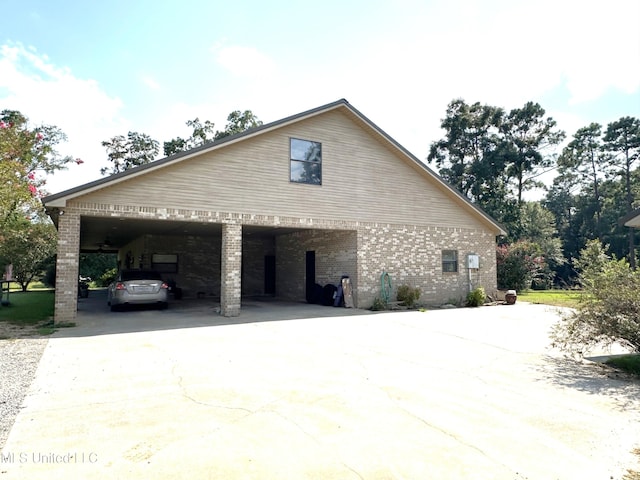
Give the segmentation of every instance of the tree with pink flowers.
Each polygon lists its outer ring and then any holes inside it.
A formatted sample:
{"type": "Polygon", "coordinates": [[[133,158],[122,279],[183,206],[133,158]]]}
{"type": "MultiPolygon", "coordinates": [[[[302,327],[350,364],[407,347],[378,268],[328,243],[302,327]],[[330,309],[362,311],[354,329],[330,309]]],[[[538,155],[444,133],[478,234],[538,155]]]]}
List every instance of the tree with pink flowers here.
{"type": "Polygon", "coordinates": [[[31,126],[26,116],[16,110],[2,110],[0,114],[0,228],[6,231],[10,222],[18,218],[37,216],[42,210],[39,198],[45,194],[46,175],[65,168],[70,162],[82,163],[82,160],[60,155],[56,148],[62,142],[66,140],[65,134],[56,126],[48,125],[31,126]]]}
{"type": "Polygon", "coordinates": [[[25,290],[30,281],[39,274],[55,253],[57,232],[50,220],[46,216],[40,199],[45,193],[46,175],[65,168],[69,164],[73,162],[80,164],[82,160],[60,155],[56,148],[62,142],[66,140],[64,133],[57,127],[49,125],[31,126],[25,116],[18,111],[12,110],[2,110],[0,114],[0,268],[4,271],[4,265],[13,264],[14,277],[25,290]]]}

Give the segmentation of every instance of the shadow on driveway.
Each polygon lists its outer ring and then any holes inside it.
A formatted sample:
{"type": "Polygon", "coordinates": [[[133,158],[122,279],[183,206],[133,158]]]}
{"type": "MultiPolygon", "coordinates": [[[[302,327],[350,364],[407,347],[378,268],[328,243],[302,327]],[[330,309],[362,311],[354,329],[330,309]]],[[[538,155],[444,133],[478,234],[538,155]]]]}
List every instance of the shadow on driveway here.
{"type": "Polygon", "coordinates": [[[596,396],[605,395],[622,411],[631,408],[637,408],[640,397],[640,380],[619,372],[612,368],[601,363],[586,360],[580,361],[567,357],[546,356],[543,363],[537,367],[542,376],[541,380],[559,386],[573,389],[596,396]]]}
{"type": "Polygon", "coordinates": [[[306,319],[313,318],[336,317],[359,315],[370,315],[375,313],[367,310],[328,307],[300,302],[281,301],[270,297],[243,298],[240,315],[236,317],[225,317],[220,315],[220,303],[212,298],[189,298],[171,301],[168,309],[162,310],[152,306],[133,306],[123,311],[111,312],[107,302],[107,290],[92,290],[88,298],[78,299],[78,315],[74,327],[58,329],[54,337],[76,337],[202,327],[306,319]]]}

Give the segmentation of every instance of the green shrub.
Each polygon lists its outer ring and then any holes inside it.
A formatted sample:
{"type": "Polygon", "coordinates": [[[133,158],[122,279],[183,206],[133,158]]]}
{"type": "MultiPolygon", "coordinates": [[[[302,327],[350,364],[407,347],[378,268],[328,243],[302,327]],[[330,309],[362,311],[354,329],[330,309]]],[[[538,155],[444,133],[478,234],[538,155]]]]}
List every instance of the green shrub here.
{"type": "Polygon", "coordinates": [[[477,307],[483,305],[486,299],[485,291],[483,287],[478,287],[473,290],[469,292],[466,298],[466,302],[467,306],[472,307],[477,307]]]}
{"type": "Polygon", "coordinates": [[[420,292],[419,288],[413,288],[407,285],[402,285],[398,287],[397,294],[397,300],[401,302],[404,305],[410,308],[413,307],[420,296],[420,292]]]}
{"type": "Polygon", "coordinates": [[[533,286],[544,287],[550,284],[549,272],[547,264],[540,246],[536,243],[524,240],[522,240],[509,245],[502,245],[498,246],[496,251],[497,269],[497,281],[499,289],[514,289],[518,291],[527,290],[533,286]]]}
{"type": "Polygon", "coordinates": [[[628,348],[635,352],[640,352],[640,276],[640,270],[632,270],[625,259],[618,260],[607,255],[605,247],[597,240],[590,240],[581,252],[580,259],[575,262],[580,271],[579,279],[584,293],[580,296],[576,309],[566,313],[552,331],[553,345],[563,350],[580,355],[597,346],[601,348],[616,343],[628,348]]]}
{"type": "Polygon", "coordinates": [[[106,271],[96,280],[93,282],[99,287],[103,287],[107,286],[116,279],[118,273],[117,268],[113,268],[106,271]]]}
{"type": "Polygon", "coordinates": [[[386,310],[387,307],[384,301],[377,297],[376,297],[373,302],[371,309],[373,311],[379,311],[386,310]]]}

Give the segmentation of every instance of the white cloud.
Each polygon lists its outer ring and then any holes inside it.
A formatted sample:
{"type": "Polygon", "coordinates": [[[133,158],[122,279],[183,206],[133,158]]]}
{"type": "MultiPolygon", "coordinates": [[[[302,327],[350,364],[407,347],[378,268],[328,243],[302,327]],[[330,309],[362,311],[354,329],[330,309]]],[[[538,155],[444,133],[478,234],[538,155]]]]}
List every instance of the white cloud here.
{"type": "Polygon", "coordinates": [[[0,47],[0,102],[2,107],[21,111],[34,124],[44,123],[58,126],[68,136],[68,143],[59,146],[60,153],[83,159],[85,163],[81,166],[73,165],[66,171],[59,172],[49,178],[47,187],[51,194],[101,177],[98,170],[105,164],[105,154],[100,144],[102,140],[108,138],[118,131],[126,130],[127,122],[119,115],[123,104],[119,99],[108,95],[95,80],[78,78],[67,68],[57,67],[50,62],[46,55],[39,54],[35,49],[27,48],[20,44],[5,44],[0,47]]]}

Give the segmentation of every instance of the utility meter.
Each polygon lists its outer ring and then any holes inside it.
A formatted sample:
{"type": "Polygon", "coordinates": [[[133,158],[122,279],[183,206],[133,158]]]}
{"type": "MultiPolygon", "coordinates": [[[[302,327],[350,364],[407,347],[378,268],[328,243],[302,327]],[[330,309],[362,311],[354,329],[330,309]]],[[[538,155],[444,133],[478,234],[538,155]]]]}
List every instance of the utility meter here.
{"type": "Polygon", "coordinates": [[[468,268],[471,269],[478,269],[479,267],[479,255],[475,254],[469,254],[467,258],[468,262],[467,263],[468,268]]]}

